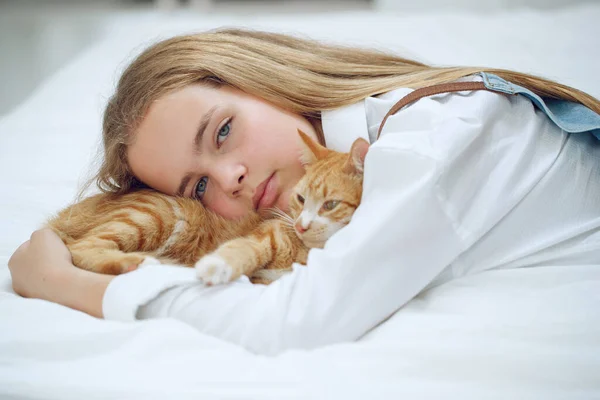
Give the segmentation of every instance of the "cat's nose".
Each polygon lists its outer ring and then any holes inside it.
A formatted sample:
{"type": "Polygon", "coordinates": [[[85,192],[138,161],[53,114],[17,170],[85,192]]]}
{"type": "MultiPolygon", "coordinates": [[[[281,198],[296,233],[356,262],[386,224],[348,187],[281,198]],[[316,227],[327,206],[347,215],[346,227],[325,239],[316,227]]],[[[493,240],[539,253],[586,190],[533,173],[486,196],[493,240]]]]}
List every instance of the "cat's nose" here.
{"type": "Polygon", "coordinates": [[[310,226],[310,222],[305,228],[300,221],[295,224],[295,228],[298,233],[302,234],[308,230],[310,226]]]}

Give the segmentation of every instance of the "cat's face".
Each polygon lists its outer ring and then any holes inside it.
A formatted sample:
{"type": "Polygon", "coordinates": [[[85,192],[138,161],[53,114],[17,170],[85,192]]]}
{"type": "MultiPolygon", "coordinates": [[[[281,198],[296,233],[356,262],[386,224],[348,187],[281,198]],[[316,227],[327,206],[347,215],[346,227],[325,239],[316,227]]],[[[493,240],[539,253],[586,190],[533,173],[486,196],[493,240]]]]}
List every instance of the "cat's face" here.
{"type": "Polygon", "coordinates": [[[305,163],[306,173],[293,190],[290,200],[290,215],[293,220],[293,228],[296,234],[308,248],[323,248],[326,241],[335,233],[349,223],[356,209],[360,203],[362,193],[363,171],[364,161],[369,145],[364,139],[358,139],[354,142],[350,153],[341,153],[329,150],[319,145],[300,132],[302,138],[306,146],[302,159],[305,163]]]}

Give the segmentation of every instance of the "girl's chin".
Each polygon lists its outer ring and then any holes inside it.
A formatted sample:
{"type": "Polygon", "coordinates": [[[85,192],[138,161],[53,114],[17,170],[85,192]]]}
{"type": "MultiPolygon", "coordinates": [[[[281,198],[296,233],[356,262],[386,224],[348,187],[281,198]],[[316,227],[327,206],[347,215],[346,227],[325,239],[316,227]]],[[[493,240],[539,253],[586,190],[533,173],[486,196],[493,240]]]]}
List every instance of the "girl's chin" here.
{"type": "Polygon", "coordinates": [[[278,209],[286,213],[288,213],[289,209],[289,200],[290,192],[286,190],[279,195],[279,197],[276,202],[275,205],[278,209]]]}

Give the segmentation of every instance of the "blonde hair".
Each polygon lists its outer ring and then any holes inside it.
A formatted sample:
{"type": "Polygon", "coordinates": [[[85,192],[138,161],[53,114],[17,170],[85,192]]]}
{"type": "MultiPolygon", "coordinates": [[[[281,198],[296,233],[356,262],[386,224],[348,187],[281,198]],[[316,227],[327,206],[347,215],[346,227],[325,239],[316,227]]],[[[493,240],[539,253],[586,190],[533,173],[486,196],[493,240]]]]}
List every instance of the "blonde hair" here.
{"type": "Polygon", "coordinates": [[[94,180],[102,192],[123,193],[145,186],[130,171],[127,160],[127,147],[131,142],[137,127],[153,101],[168,93],[192,84],[228,85],[261,98],[289,111],[303,115],[316,127],[320,136],[320,112],[345,106],[399,87],[415,88],[452,81],[480,71],[490,72],[529,89],[540,95],[580,102],[600,114],[600,101],[582,91],[541,78],[508,70],[468,67],[435,67],[379,51],[324,44],[315,41],[274,33],[234,29],[226,29],[167,39],[148,48],[135,59],[122,74],[114,94],[109,100],[105,111],[103,125],[103,159],[94,180]]]}

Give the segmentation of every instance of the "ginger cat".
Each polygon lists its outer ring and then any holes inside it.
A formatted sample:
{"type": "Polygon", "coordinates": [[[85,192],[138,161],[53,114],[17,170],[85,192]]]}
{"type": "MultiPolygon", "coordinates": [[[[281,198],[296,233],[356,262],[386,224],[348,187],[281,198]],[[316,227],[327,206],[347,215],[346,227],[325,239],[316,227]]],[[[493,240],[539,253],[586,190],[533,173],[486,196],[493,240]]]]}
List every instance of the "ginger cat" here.
{"type": "Polygon", "coordinates": [[[299,132],[305,145],[302,156],[302,161],[305,166],[306,173],[294,188],[289,203],[290,211],[289,215],[280,213],[279,218],[266,221],[248,235],[228,241],[196,263],[197,277],[207,285],[225,283],[236,279],[242,275],[252,276],[255,282],[263,283],[274,280],[291,270],[291,266],[294,262],[305,264],[309,249],[314,248],[323,248],[326,241],[340,229],[349,223],[361,200],[364,162],[369,145],[365,139],[358,139],[353,143],[350,153],[341,153],[330,150],[316,143],[303,133],[299,132]]]}
{"type": "Polygon", "coordinates": [[[349,222],[362,194],[362,172],[368,143],[360,138],[354,143],[350,153],[339,153],[324,148],[299,131],[304,146],[303,159],[307,173],[296,186],[290,202],[291,216],[276,211],[277,219],[263,220],[256,212],[236,221],[225,219],[207,210],[195,199],[169,196],[150,190],[141,190],[123,195],[97,194],[66,208],[48,222],[48,226],[58,234],[71,252],[74,265],[95,272],[116,275],[136,269],[146,261],[196,266],[197,275],[206,285],[228,282],[244,274],[249,276],[252,282],[268,284],[290,270],[293,262],[305,263],[309,248],[323,246],[327,238],[349,222]]]}

